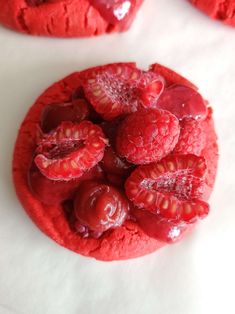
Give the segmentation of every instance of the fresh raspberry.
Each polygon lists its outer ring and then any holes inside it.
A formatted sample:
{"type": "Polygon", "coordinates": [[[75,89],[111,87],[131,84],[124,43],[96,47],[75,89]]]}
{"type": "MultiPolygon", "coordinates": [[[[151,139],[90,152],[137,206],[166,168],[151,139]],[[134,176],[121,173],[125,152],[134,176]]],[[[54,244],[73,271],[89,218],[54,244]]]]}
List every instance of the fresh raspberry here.
{"type": "Polygon", "coordinates": [[[29,185],[32,191],[41,202],[47,205],[52,205],[59,204],[73,197],[76,190],[81,183],[88,180],[103,180],[104,178],[103,172],[101,168],[97,165],[85,173],[79,178],[68,181],[59,181],[51,180],[44,176],[36,167],[32,167],[29,172],[29,185]]]}
{"type": "Polygon", "coordinates": [[[180,133],[179,122],[177,118],[169,112],[162,110],[156,110],[150,109],[148,110],[144,110],[133,113],[126,117],[124,121],[120,125],[117,136],[116,145],[116,149],[120,156],[125,157],[130,162],[136,164],[145,164],[158,161],[169,154],[174,148],[178,140],[179,134],[180,133]]]}
{"type": "Polygon", "coordinates": [[[131,19],[133,11],[136,5],[136,0],[127,0],[129,1],[123,0],[89,0],[89,1],[93,7],[94,6],[99,12],[103,17],[105,20],[114,25],[121,23],[119,22],[125,23],[123,22],[128,23],[128,19],[131,19]]]}
{"type": "Polygon", "coordinates": [[[75,215],[81,225],[89,228],[90,230],[98,232],[103,232],[111,228],[117,227],[122,225],[127,216],[129,209],[129,204],[127,199],[115,188],[111,186],[103,184],[98,183],[93,181],[89,181],[82,184],[78,190],[75,199],[74,203],[75,215]]]}
{"type": "Polygon", "coordinates": [[[106,173],[119,175],[120,176],[125,176],[130,170],[133,166],[127,162],[123,159],[119,157],[111,147],[106,147],[104,154],[104,156],[100,164],[106,173]]]}
{"type": "Polygon", "coordinates": [[[183,222],[177,223],[172,222],[165,219],[158,215],[152,213],[146,210],[139,209],[135,208],[132,212],[132,214],[141,228],[149,237],[171,244],[181,240],[185,233],[189,229],[189,225],[183,222]]]}
{"type": "Polygon", "coordinates": [[[198,89],[195,85],[185,78],[172,70],[164,66],[157,63],[156,64],[152,64],[149,68],[150,71],[157,73],[163,77],[164,77],[166,83],[166,87],[168,87],[175,84],[182,85],[186,86],[195,90],[199,90],[198,89]]]}
{"type": "Polygon", "coordinates": [[[181,129],[180,136],[177,144],[173,152],[177,154],[193,154],[197,156],[200,156],[203,149],[204,149],[206,142],[206,135],[204,131],[203,126],[201,122],[193,119],[183,119],[180,123],[181,129]]]}
{"type": "Polygon", "coordinates": [[[41,116],[41,125],[42,131],[46,133],[58,127],[62,122],[66,121],[70,121],[76,123],[78,123],[88,118],[89,114],[90,114],[89,110],[89,106],[87,102],[85,100],[81,99],[77,99],[69,103],[47,105],[44,109],[41,116]]]}
{"type": "Polygon", "coordinates": [[[164,82],[161,76],[157,76],[156,80],[154,76],[151,72],[145,72],[146,79],[149,75],[149,79],[151,79],[151,75],[153,80],[150,82],[146,84],[140,85],[139,88],[138,92],[140,100],[141,105],[145,108],[154,108],[156,105],[157,100],[160,96],[162,93],[164,89],[164,82]]]}
{"type": "Polygon", "coordinates": [[[164,89],[164,81],[162,77],[152,72],[145,72],[138,69],[132,65],[126,64],[112,64],[101,67],[92,69],[84,74],[84,81],[83,86],[86,97],[90,102],[96,111],[106,120],[112,120],[117,117],[136,111],[140,108],[144,107],[148,108],[156,106],[157,101],[164,89]]]}
{"type": "Polygon", "coordinates": [[[188,222],[192,222],[199,218],[203,218],[209,213],[209,205],[200,199],[202,199],[205,188],[204,178],[206,173],[206,166],[204,158],[191,155],[173,155],[165,158],[158,163],[138,167],[127,180],[125,186],[127,196],[134,204],[140,208],[144,208],[167,219],[173,220],[176,222],[183,221],[188,222]]]}
{"type": "Polygon", "coordinates": [[[55,130],[48,134],[46,134],[39,140],[36,152],[35,163],[44,176],[53,180],[63,180],[67,181],[81,176],[88,170],[95,166],[103,158],[105,146],[107,142],[101,128],[88,121],[83,121],[79,124],[74,124],[71,122],[64,122],[55,130]]]}
{"type": "Polygon", "coordinates": [[[202,97],[198,92],[191,88],[186,86],[180,85],[174,85],[164,90],[157,103],[157,107],[160,109],[168,110],[178,117],[178,119],[188,118],[201,119],[205,119],[207,115],[207,107],[206,103],[202,97]]]}

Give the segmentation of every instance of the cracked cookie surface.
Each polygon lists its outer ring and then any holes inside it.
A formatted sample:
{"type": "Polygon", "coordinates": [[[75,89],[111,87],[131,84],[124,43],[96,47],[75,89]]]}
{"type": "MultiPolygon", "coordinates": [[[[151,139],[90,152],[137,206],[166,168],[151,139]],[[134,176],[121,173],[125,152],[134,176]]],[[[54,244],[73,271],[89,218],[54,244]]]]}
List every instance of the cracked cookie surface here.
{"type": "Polygon", "coordinates": [[[227,24],[235,27],[235,1],[233,0],[212,0],[208,1],[202,0],[188,0],[199,9],[211,17],[211,18],[219,20],[227,24]]]}
{"type": "Polygon", "coordinates": [[[103,14],[104,9],[103,9],[93,4],[101,1],[95,0],[97,1],[86,0],[49,0],[45,1],[39,0],[8,0],[10,1],[0,0],[0,23],[6,27],[24,33],[32,35],[37,35],[57,37],[80,37],[100,35],[106,33],[124,31],[128,29],[143,1],[144,0],[129,1],[132,5],[130,8],[130,13],[118,22],[116,22],[107,15],[103,14]]]}

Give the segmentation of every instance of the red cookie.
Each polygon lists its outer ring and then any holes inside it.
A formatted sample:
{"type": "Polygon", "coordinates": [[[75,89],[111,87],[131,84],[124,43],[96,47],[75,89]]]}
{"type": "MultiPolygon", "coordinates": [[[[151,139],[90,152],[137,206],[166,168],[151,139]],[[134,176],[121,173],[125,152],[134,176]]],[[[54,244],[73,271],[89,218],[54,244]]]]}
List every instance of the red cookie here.
{"type": "Polygon", "coordinates": [[[73,0],[69,1],[65,0],[0,0],[0,23],[7,27],[26,34],[37,35],[60,37],[79,37],[99,35],[105,33],[124,31],[129,28],[135,16],[143,1],[144,0],[127,0],[129,1],[120,0],[116,1],[112,0],[73,0]]]}
{"type": "Polygon", "coordinates": [[[222,1],[220,0],[207,0],[209,1],[201,0],[188,0],[193,4],[199,9],[214,19],[216,19],[230,25],[235,26],[235,13],[234,15],[235,9],[235,1],[233,0],[222,1]]]}
{"type": "Polygon", "coordinates": [[[149,71],[139,71],[134,63],[117,63],[73,73],[50,87],[38,98],[27,114],[20,128],[15,146],[13,162],[13,177],[17,194],[22,205],[36,225],[47,235],[61,245],[80,254],[102,260],[109,261],[134,258],[153,252],[167,244],[180,240],[203,218],[208,214],[209,208],[207,202],[213,187],[216,175],[218,156],[217,138],[214,127],[211,109],[199,95],[195,86],[178,74],[158,64],[151,66],[149,71]],[[134,149],[127,141],[135,137],[135,144],[138,148],[138,164],[133,164],[118,154],[115,146],[120,132],[129,122],[131,115],[135,119],[136,112],[144,112],[144,122],[130,128],[131,138],[126,134],[125,143],[134,149]],[[162,157],[155,152],[149,164],[146,155],[152,139],[156,149],[160,149],[162,157]],[[196,141],[198,133],[201,138],[197,146],[196,141]],[[194,124],[184,119],[196,119],[194,124]],[[193,141],[193,150],[188,148],[193,141]],[[161,134],[166,135],[163,143],[161,134]],[[57,112],[56,120],[51,118],[57,112]],[[169,95],[170,105],[166,102],[169,95]],[[125,101],[120,103],[122,95],[125,101]],[[107,115],[108,109],[113,115],[107,115]],[[141,163],[142,150],[144,158],[141,163]],[[102,114],[95,112],[97,108],[102,114]],[[160,141],[156,147],[158,136],[160,141]],[[164,131],[167,124],[167,133],[164,131]],[[116,110],[119,105],[121,110],[116,110]],[[101,106],[107,110],[101,110],[101,106]]]}

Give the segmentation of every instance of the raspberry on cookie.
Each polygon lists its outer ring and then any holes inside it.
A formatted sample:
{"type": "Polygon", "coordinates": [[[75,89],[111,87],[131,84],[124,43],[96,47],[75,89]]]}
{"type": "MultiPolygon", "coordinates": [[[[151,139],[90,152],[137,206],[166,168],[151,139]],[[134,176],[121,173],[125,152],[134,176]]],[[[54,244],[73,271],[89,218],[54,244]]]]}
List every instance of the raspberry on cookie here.
{"type": "Polygon", "coordinates": [[[214,129],[212,110],[193,84],[175,72],[159,64],[154,64],[146,71],[138,69],[134,63],[115,63],[76,72],[51,86],[42,94],[30,109],[20,128],[15,147],[13,162],[13,176],[17,194],[24,208],[38,227],[51,238],[61,245],[80,254],[98,259],[107,261],[134,258],[155,251],[163,246],[180,240],[198,224],[209,212],[208,200],[213,188],[217,168],[218,154],[217,137],[214,129]]]}
{"type": "Polygon", "coordinates": [[[118,129],[118,132],[116,140],[116,149],[120,156],[125,157],[130,162],[137,165],[146,164],[159,161],[173,150],[178,140],[180,132],[179,121],[176,116],[165,110],[151,109],[143,109],[129,115],[123,120],[118,129]]]}

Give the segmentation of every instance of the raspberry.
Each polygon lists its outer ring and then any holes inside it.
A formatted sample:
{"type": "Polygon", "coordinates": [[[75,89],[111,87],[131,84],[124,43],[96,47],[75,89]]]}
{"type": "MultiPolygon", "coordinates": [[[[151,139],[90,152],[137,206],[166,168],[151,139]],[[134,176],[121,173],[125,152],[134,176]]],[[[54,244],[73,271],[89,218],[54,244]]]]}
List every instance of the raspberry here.
{"type": "Polygon", "coordinates": [[[204,149],[206,142],[206,135],[203,129],[203,126],[201,122],[193,119],[184,119],[180,122],[181,130],[179,140],[174,150],[174,153],[179,154],[193,154],[197,156],[200,156],[203,149],[204,149]]]}
{"type": "Polygon", "coordinates": [[[61,122],[68,121],[74,122],[78,123],[88,118],[90,111],[89,113],[89,108],[88,104],[85,100],[81,99],[77,99],[69,103],[55,104],[46,106],[43,111],[41,117],[41,125],[42,131],[46,133],[58,127],[61,123],[61,122]]]}
{"type": "Polygon", "coordinates": [[[198,92],[191,88],[186,86],[180,85],[174,85],[164,90],[157,103],[157,107],[160,109],[168,110],[178,117],[178,119],[188,118],[201,119],[206,118],[207,114],[207,108],[206,103],[198,92]]]}
{"type": "Polygon", "coordinates": [[[172,70],[162,65],[155,63],[157,64],[152,64],[149,69],[150,69],[150,71],[158,73],[160,75],[165,78],[166,83],[166,87],[168,87],[172,85],[177,84],[186,86],[195,90],[199,90],[198,89],[195,85],[185,78],[172,70]]]}
{"type": "Polygon", "coordinates": [[[204,158],[191,155],[178,155],[165,157],[161,162],[138,167],[127,180],[125,186],[127,196],[134,204],[140,208],[144,208],[167,219],[173,220],[176,222],[183,221],[188,222],[192,222],[199,218],[203,218],[208,214],[209,210],[208,204],[202,201],[204,191],[206,190],[204,179],[206,172],[206,166],[204,158]]]}
{"type": "Polygon", "coordinates": [[[141,228],[148,236],[167,243],[174,243],[182,239],[185,233],[189,229],[189,225],[183,222],[177,223],[172,222],[165,219],[148,211],[140,209],[134,209],[132,213],[137,221],[137,222],[141,228]]]}
{"type": "Polygon", "coordinates": [[[53,180],[63,180],[67,181],[82,176],[85,172],[93,167],[103,158],[105,146],[107,140],[105,138],[101,128],[88,121],[83,121],[79,124],[74,124],[71,122],[64,122],[55,130],[48,134],[46,134],[39,140],[36,152],[35,163],[44,176],[53,180]]]}
{"type": "Polygon", "coordinates": [[[159,98],[162,93],[164,89],[164,83],[163,79],[159,76],[158,75],[155,79],[154,76],[151,72],[148,72],[148,74],[146,72],[146,78],[147,76],[148,75],[151,77],[151,74],[153,76],[152,81],[142,86],[140,84],[139,88],[139,92],[140,102],[144,108],[154,108],[156,104],[157,99],[159,98]]]}
{"type": "Polygon", "coordinates": [[[131,14],[133,10],[136,5],[136,0],[127,0],[129,1],[123,0],[108,0],[110,1],[104,0],[89,0],[92,6],[93,6],[98,10],[105,20],[114,25],[123,21],[126,21],[131,18],[131,14]]]}
{"type": "Polygon", "coordinates": [[[133,113],[126,117],[124,121],[120,125],[118,131],[116,143],[116,149],[120,156],[125,157],[130,162],[137,164],[145,164],[160,160],[171,152],[177,143],[180,131],[178,119],[169,112],[162,110],[156,110],[151,109],[147,110],[144,110],[133,113]]]}
{"type": "Polygon", "coordinates": [[[161,94],[164,88],[164,81],[162,77],[152,72],[145,72],[138,69],[132,65],[126,64],[112,64],[101,67],[92,69],[84,74],[84,79],[83,86],[86,97],[90,102],[96,111],[102,116],[104,120],[112,120],[117,117],[136,111],[140,108],[144,107],[148,108],[156,106],[157,101],[161,94]]]}
{"type": "Polygon", "coordinates": [[[111,186],[91,181],[82,184],[78,190],[75,199],[74,203],[75,215],[78,221],[81,225],[89,228],[90,230],[98,232],[103,232],[111,228],[117,227],[121,225],[124,221],[126,219],[129,208],[128,200],[115,188],[111,186]]]}
{"type": "Polygon", "coordinates": [[[83,181],[92,180],[103,180],[103,171],[99,166],[95,166],[95,167],[84,173],[80,178],[68,181],[59,181],[51,180],[44,176],[36,167],[32,167],[29,172],[29,185],[32,191],[41,202],[47,205],[52,205],[59,204],[68,199],[73,198],[75,192],[78,187],[83,181]]]}

